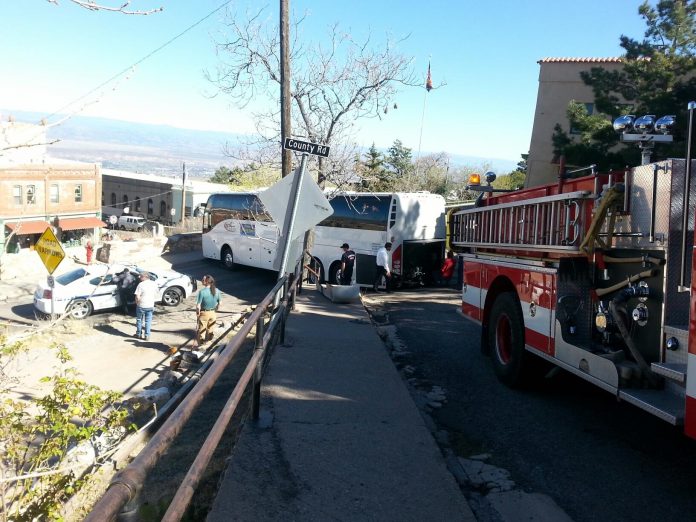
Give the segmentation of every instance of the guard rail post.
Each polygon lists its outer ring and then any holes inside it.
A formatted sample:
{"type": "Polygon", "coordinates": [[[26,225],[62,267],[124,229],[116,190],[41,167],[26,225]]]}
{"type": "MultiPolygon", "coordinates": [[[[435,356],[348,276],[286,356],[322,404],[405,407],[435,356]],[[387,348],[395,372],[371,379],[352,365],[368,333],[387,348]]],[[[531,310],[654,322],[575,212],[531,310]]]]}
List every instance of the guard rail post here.
{"type": "MultiPolygon", "coordinates": [[[[254,374],[253,381],[251,403],[252,417],[254,420],[258,420],[260,407],[260,394],[262,375],[261,371],[263,358],[261,358],[254,374]]],[[[255,347],[255,353],[258,351],[263,349],[264,329],[264,314],[261,314],[258,319],[256,324],[255,347]]]]}

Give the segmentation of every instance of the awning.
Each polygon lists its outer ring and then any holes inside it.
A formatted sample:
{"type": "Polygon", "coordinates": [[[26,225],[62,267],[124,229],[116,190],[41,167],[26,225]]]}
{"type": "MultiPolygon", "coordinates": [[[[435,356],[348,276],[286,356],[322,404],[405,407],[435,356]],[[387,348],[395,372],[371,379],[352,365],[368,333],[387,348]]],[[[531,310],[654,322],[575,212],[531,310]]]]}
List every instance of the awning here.
{"type": "Polygon", "coordinates": [[[17,235],[40,234],[44,232],[50,225],[47,221],[37,220],[32,221],[8,222],[4,224],[13,231],[17,230],[17,235]]]}
{"type": "Polygon", "coordinates": [[[61,218],[59,221],[59,226],[63,231],[70,230],[74,230],[92,228],[97,228],[106,227],[106,223],[95,217],[84,217],[80,218],[69,218],[65,219],[61,218]]]}

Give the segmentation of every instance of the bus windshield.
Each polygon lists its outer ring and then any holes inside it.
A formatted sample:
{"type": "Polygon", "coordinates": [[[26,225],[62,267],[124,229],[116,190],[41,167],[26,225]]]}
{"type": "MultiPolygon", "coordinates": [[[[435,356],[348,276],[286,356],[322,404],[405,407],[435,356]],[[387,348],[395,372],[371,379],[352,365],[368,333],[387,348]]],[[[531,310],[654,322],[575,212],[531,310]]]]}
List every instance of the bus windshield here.
{"type": "Polygon", "coordinates": [[[341,195],[330,200],[334,213],[318,225],[328,227],[383,231],[387,230],[388,217],[391,199],[391,195],[341,195]]]}

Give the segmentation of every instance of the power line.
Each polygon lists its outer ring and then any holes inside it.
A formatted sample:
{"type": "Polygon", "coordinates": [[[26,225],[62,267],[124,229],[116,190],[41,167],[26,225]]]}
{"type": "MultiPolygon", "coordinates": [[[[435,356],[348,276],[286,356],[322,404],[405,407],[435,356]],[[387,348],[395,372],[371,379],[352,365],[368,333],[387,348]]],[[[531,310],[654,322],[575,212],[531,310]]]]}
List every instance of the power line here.
{"type": "Polygon", "coordinates": [[[132,64],[119,72],[81,96],[50,114],[47,118],[48,119],[58,114],[82,100],[86,98],[134,68],[174,42],[217,12],[231,3],[233,0],[227,0],[216,8],[172,38],[132,64]]]}

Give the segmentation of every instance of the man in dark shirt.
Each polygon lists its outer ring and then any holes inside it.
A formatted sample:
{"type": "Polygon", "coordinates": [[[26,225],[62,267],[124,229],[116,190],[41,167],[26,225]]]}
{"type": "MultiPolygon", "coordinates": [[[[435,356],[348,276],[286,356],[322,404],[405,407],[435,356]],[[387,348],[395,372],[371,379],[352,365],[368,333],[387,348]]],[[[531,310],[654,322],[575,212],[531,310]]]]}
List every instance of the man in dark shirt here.
{"type": "Polygon", "coordinates": [[[350,285],[352,280],[353,271],[355,260],[355,252],[351,250],[348,244],[344,243],[341,247],[344,252],[341,258],[341,279],[340,281],[341,285],[350,285]]]}
{"type": "Polygon", "coordinates": [[[135,276],[130,272],[128,268],[124,268],[124,270],[113,277],[112,282],[117,283],[121,303],[124,313],[128,315],[128,302],[132,299],[138,282],[135,276]]]}

